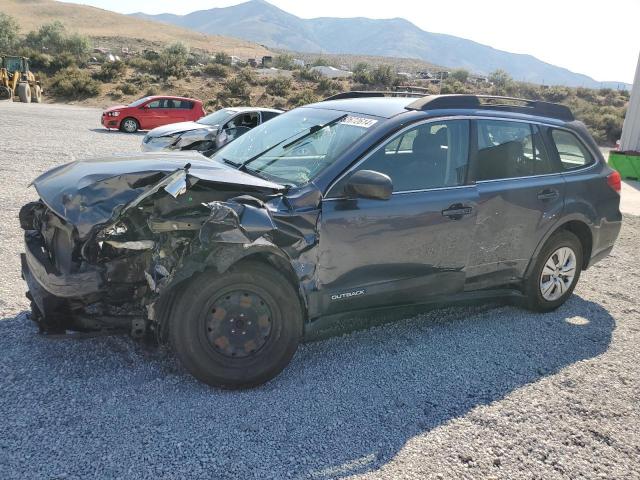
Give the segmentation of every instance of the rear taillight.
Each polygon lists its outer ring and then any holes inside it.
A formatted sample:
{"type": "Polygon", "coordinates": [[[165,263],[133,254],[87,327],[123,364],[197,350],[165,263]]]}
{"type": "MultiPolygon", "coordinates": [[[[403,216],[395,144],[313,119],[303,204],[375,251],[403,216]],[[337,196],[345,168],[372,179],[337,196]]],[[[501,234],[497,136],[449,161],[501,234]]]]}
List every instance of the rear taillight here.
{"type": "Polygon", "coordinates": [[[614,170],[614,171],[607,176],[607,182],[609,186],[610,187],[619,194],[621,191],[621,176],[619,172],[614,170]]]}

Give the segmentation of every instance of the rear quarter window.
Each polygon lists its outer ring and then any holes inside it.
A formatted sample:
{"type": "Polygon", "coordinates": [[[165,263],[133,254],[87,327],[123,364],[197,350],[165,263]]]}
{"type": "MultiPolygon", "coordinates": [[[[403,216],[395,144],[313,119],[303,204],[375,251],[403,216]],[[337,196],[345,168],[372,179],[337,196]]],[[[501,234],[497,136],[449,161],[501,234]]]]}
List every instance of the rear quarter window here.
{"type": "Polygon", "coordinates": [[[564,130],[552,129],[551,134],[552,138],[560,159],[560,161],[564,170],[571,170],[586,166],[594,163],[594,159],[590,152],[574,134],[564,130]]]}
{"type": "Polygon", "coordinates": [[[279,112],[263,111],[261,113],[262,118],[262,122],[265,122],[279,115],[279,112]]]}

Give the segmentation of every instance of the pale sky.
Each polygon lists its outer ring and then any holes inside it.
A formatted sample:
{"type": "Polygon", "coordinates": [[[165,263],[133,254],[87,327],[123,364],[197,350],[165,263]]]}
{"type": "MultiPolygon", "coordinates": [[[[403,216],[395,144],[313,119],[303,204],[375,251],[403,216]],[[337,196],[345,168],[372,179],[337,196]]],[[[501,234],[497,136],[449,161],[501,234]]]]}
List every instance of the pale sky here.
{"type": "MultiPolygon", "coordinates": [[[[424,30],[467,38],[506,51],[530,54],[542,60],[592,77],[599,81],[611,80],[632,83],[640,49],[640,0],[448,0],[392,0],[318,0],[269,0],[272,4],[301,18],[332,17],[406,18],[424,30]]],[[[242,0],[105,0],[66,0],[124,13],[136,12],[185,14],[193,11],[239,4],[242,0]]]]}

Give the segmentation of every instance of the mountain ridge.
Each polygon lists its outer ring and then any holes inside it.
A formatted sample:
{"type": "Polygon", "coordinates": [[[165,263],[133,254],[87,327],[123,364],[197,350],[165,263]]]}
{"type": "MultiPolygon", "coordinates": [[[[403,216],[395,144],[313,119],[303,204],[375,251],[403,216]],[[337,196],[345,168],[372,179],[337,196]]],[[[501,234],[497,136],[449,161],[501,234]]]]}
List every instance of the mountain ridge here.
{"type": "Polygon", "coordinates": [[[234,55],[258,56],[271,54],[268,49],[246,40],[206,34],[177,26],[169,25],[164,28],[158,28],[158,23],[91,6],[50,0],[0,0],[0,11],[16,19],[20,26],[21,33],[25,34],[55,20],[60,20],[69,31],[98,39],[107,38],[117,38],[120,43],[136,46],[151,44],[150,47],[158,48],[162,45],[177,41],[183,42],[192,47],[210,51],[222,50],[234,55]]]}
{"type": "Polygon", "coordinates": [[[541,84],[591,87],[629,85],[624,82],[599,82],[590,77],[543,61],[531,55],[504,51],[474,41],[451,35],[424,31],[408,20],[400,17],[385,19],[320,17],[309,19],[302,19],[263,0],[251,0],[237,5],[196,11],[184,15],[166,14],[150,15],[139,12],[130,15],[183,27],[204,33],[225,35],[252,41],[274,48],[310,53],[355,54],[402,58],[415,58],[450,68],[465,68],[475,73],[486,74],[497,69],[504,69],[515,79],[541,84]]]}

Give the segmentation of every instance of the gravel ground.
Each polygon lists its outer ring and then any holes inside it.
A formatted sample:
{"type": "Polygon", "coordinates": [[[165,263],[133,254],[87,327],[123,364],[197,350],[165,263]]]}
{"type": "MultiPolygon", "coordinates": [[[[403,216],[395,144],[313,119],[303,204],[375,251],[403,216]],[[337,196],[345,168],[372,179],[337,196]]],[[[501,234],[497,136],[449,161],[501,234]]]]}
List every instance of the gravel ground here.
{"type": "Polygon", "coordinates": [[[640,217],[628,216],[614,254],[584,274],[574,296],[556,312],[544,316],[505,306],[478,306],[443,309],[371,329],[304,345],[282,375],[267,385],[251,391],[229,392],[207,388],[186,374],[169,353],[119,337],[53,340],[40,337],[26,316],[27,304],[19,274],[20,234],[16,218],[19,207],[35,195],[26,186],[36,174],[64,161],[92,154],[136,149],[141,137],[97,131],[99,111],[69,106],[0,104],[0,226],[0,441],[0,479],[152,478],[279,478],[470,478],[640,478],[640,303],[637,296],[640,286],[636,257],[640,243],[640,217]]]}

